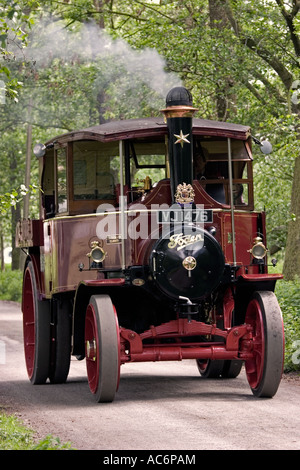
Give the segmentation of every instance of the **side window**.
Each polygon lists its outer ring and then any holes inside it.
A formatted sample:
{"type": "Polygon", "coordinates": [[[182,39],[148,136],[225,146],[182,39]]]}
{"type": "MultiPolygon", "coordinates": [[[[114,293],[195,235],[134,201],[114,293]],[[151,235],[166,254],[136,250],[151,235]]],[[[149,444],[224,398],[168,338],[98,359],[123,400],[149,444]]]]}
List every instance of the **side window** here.
{"type": "Polygon", "coordinates": [[[56,164],[57,186],[57,213],[63,213],[68,210],[67,189],[67,162],[66,147],[56,150],[56,164]]]}
{"type": "Polygon", "coordinates": [[[126,184],[129,189],[131,202],[141,197],[146,192],[150,190],[161,180],[167,177],[167,163],[166,159],[167,155],[167,149],[164,141],[160,142],[154,142],[141,139],[140,140],[132,141],[127,144],[126,159],[129,164],[127,164],[126,184]]]}
{"type": "Polygon", "coordinates": [[[106,143],[102,143],[95,141],[81,141],[73,143],[73,197],[74,201],[92,200],[102,200],[113,201],[116,197],[116,186],[119,181],[119,155],[118,142],[106,143]]]}
{"type": "Polygon", "coordinates": [[[45,213],[44,214],[45,218],[49,218],[55,216],[55,194],[54,171],[54,152],[53,148],[46,152],[44,159],[44,168],[42,176],[42,180],[41,184],[42,190],[42,197],[44,209],[45,213]]]}

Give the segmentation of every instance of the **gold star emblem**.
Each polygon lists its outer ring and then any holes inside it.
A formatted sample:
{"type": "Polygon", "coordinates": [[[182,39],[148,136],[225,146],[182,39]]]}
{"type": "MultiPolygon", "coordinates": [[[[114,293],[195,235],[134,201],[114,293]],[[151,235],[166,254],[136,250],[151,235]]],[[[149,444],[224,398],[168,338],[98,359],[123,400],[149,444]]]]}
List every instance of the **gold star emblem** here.
{"type": "Polygon", "coordinates": [[[190,135],[188,134],[184,135],[181,129],[180,134],[180,135],[178,135],[174,134],[174,135],[177,139],[178,140],[174,143],[176,144],[180,143],[181,145],[182,148],[183,146],[185,141],[185,143],[190,143],[188,139],[186,138],[190,135]]]}

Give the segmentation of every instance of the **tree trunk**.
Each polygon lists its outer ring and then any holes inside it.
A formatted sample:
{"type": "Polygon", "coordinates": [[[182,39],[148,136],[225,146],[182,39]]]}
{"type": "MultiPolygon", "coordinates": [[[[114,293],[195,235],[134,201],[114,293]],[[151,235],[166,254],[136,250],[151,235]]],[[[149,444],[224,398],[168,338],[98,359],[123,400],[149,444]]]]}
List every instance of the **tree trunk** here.
{"type": "MultiPolygon", "coordinates": [[[[11,206],[11,229],[12,257],[11,270],[19,270],[20,250],[15,247],[15,239],[16,227],[17,223],[21,218],[21,212],[20,203],[17,203],[15,207],[11,206]]],[[[10,181],[10,185],[12,188],[15,187],[15,175],[17,171],[18,167],[18,163],[17,158],[14,152],[10,152],[10,168],[11,174],[10,181]]]]}
{"type": "MultiPolygon", "coordinates": [[[[102,84],[102,86],[99,90],[97,94],[97,99],[96,106],[98,117],[98,123],[103,125],[106,121],[104,116],[105,112],[105,103],[106,95],[105,84],[102,84]]],[[[103,11],[104,7],[108,2],[108,0],[93,0],[93,2],[96,14],[95,15],[95,21],[98,26],[103,31],[105,27],[105,20],[103,11]]],[[[91,47],[93,51],[93,38],[91,38],[91,47]]],[[[92,51],[93,57],[94,53],[92,51]]]]}
{"type": "Polygon", "coordinates": [[[0,270],[3,271],[4,271],[5,267],[4,254],[4,240],[3,233],[1,231],[1,223],[0,225],[0,257],[1,261],[0,270]]]}
{"type": "Polygon", "coordinates": [[[286,280],[292,280],[296,276],[300,277],[300,157],[297,157],[295,161],[291,200],[291,214],[294,214],[293,218],[288,225],[288,231],[284,264],[283,273],[286,280]]]}
{"type": "Polygon", "coordinates": [[[95,0],[93,1],[95,9],[97,13],[96,21],[100,28],[104,30],[105,24],[103,12],[103,5],[108,2],[106,2],[102,0],[95,0]]]}
{"type": "Polygon", "coordinates": [[[103,89],[99,91],[97,95],[97,104],[98,120],[99,124],[104,124],[106,121],[104,116],[105,112],[105,102],[106,94],[105,89],[103,89]]]}
{"type": "MultiPolygon", "coordinates": [[[[234,98],[233,96],[230,96],[230,90],[233,85],[233,81],[231,77],[223,76],[221,81],[216,81],[215,88],[215,92],[216,108],[217,112],[218,120],[222,121],[226,121],[228,116],[228,112],[232,105],[231,103],[234,98]]],[[[224,8],[224,1],[218,0],[209,0],[208,3],[209,8],[210,28],[218,30],[222,32],[223,29],[228,28],[229,23],[224,8]]]]}
{"type": "MultiPolygon", "coordinates": [[[[28,121],[29,123],[27,127],[27,140],[26,159],[25,176],[25,180],[24,182],[27,189],[28,187],[29,190],[31,175],[31,163],[32,141],[32,126],[30,122],[31,121],[32,103],[32,99],[31,97],[29,102],[28,109],[28,121]]],[[[23,218],[26,219],[29,217],[29,206],[30,194],[29,192],[25,195],[24,199],[23,210],[23,218]]]]}
{"type": "Polygon", "coordinates": [[[18,203],[17,202],[16,206],[11,208],[11,232],[12,254],[12,258],[11,269],[14,270],[18,270],[20,267],[20,249],[19,249],[15,247],[16,229],[17,222],[20,220],[21,216],[20,204],[18,203]]]}

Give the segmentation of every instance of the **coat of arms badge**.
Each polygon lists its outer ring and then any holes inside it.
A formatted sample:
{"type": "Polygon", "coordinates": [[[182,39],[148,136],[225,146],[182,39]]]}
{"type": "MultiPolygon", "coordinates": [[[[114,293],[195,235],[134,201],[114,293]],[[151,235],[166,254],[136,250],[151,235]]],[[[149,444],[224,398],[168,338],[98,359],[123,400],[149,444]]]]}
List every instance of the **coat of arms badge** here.
{"type": "Polygon", "coordinates": [[[177,188],[175,195],[175,201],[178,203],[182,204],[186,203],[190,203],[194,201],[195,194],[192,186],[193,185],[184,183],[178,185],[177,188]]]}

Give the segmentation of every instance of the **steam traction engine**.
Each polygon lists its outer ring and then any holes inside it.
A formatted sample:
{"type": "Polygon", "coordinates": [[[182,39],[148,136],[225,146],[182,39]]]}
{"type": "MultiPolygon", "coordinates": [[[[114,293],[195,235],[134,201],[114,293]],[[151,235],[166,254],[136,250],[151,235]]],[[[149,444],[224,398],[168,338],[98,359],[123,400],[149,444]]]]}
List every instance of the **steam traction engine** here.
{"type": "Polygon", "coordinates": [[[44,145],[38,144],[33,151],[40,158],[41,194],[40,219],[20,221],[17,232],[17,245],[26,251],[22,306],[24,325],[24,343],[26,364],[29,378],[33,384],[65,382],[68,375],[71,355],[86,360],[89,387],[98,402],[112,401],[118,388],[121,365],[131,362],[195,360],[202,377],[237,377],[244,363],[247,379],[254,395],[260,397],[273,397],[279,385],[283,368],[284,346],[282,315],[274,293],[275,282],[282,276],[268,273],[264,213],[254,212],[250,129],[245,126],[193,118],[195,111],[190,93],[183,87],[171,89],[167,97],[164,118],[151,118],[108,123],[59,136],[44,145]]]}

